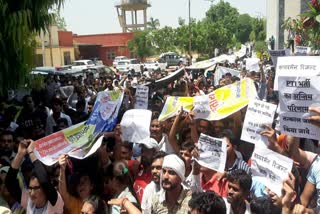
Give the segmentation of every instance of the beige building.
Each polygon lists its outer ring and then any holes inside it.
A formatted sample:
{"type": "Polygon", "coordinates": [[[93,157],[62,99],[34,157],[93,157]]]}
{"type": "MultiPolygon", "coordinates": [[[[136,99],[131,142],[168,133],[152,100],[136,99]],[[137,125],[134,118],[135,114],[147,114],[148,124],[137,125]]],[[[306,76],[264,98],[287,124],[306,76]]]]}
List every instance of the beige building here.
{"type": "Polygon", "coordinates": [[[57,25],[51,25],[49,32],[44,32],[46,33],[41,32],[39,36],[36,39],[38,45],[36,49],[35,60],[35,65],[40,66],[53,67],[67,65],[71,64],[75,59],[75,50],[73,45],[73,41],[72,32],[68,31],[59,31],[57,25]]]}
{"type": "Polygon", "coordinates": [[[285,20],[290,17],[290,18],[295,19],[299,18],[299,14],[304,13],[308,8],[308,4],[309,0],[267,0],[267,40],[272,36],[276,37],[275,38],[275,49],[280,49],[284,48],[287,42],[288,34],[281,26],[283,25],[285,20]]]}

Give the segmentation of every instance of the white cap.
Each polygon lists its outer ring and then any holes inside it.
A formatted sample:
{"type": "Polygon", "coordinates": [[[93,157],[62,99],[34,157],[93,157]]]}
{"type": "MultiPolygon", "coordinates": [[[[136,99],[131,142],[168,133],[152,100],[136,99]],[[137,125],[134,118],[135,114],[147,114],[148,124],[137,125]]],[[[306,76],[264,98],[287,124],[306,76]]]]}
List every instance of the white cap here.
{"type": "Polygon", "coordinates": [[[159,148],[159,145],[157,141],[153,138],[147,137],[149,138],[146,138],[139,142],[139,144],[143,144],[145,146],[149,149],[156,149],[158,152],[159,148]]]}

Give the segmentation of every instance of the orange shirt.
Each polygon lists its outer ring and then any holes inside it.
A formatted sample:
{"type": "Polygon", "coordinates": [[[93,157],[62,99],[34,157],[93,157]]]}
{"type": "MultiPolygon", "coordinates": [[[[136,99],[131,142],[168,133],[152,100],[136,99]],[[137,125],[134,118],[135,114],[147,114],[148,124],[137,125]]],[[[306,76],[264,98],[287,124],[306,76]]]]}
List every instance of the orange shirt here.
{"type": "Polygon", "coordinates": [[[207,190],[213,191],[222,197],[227,197],[228,191],[228,183],[226,179],[224,179],[220,181],[217,180],[217,176],[216,174],[212,176],[212,177],[208,182],[204,183],[203,180],[204,179],[201,179],[201,183],[202,189],[206,191],[207,190]]]}

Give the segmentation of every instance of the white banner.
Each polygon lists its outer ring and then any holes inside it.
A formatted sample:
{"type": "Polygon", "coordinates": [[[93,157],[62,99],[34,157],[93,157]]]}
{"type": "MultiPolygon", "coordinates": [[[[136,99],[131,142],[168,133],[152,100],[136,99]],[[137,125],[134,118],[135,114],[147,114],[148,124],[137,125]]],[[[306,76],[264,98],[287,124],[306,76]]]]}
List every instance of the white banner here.
{"type": "Polygon", "coordinates": [[[289,57],[279,57],[278,60],[274,85],[274,90],[278,91],[278,80],[279,76],[303,76],[301,77],[310,76],[315,76],[320,75],[320,57],[318,56],[291,56],[289,57]]]}
{"type": "Polygon", "coordinates": [[[311,124],[307,118],[311,116],[308,109],[312,105],[319,105],[320,101],[320,79],[319,75],[314,77],[279,77],[279,87],[282,89],[279,91],[280,111],[280,128],[283,133],[297,137],[304,138],[319,140],[320,138],[320,128],[311,124]]]}
{"type": "Polygon", "coordinates": [[[255,149],[252,155],[252,163],[251,168],[252,176],[259,177],[259,181],[262,183],[273,192],[280,196],[281,196],[282,184],[284,180],[288,179],[289,175],[291,171],[293,164],[293,160],[287,157],[266,148],[255,147],[255,149]]]}
{"type": "Polygon", "coordinates": [[[198,141],[199,156],[199,160],[196,160],[200,165],[213,170],[223,173],[225,170],[226,161],[227,153],[227,148],[226,150],[227,144],[222,140],[224,139],[214,138],[204,134],[201,134],[198,141]]]}
{"type": "Polygon", "coordinates": [[[253,71],[259,72],[260,70],[259,65],[260,59],[258,58],[247,58],[245,59],[246,63],[246,70],[250,72],[253,71]]]}
{"type": "Polygon", "coordinates": [[[274,66],[275,66],[276,68],[277,64],[278,57],[289,56],[290,56],[290,51],[291,53],[290,49],[283,49],[281,50],[269,50],[270,55],[274,66]]]}
{"type": "Polygon", "coordinates": [[[133,142],[134,143],[138,143],[142,140],[146,138],[150,137],[150,126],[152,113],[150,110],[134,109],[130,109],[132,110],[127,110],[123,116],[120,124],[121,126],[122,136],[121,136],[123,141],[133,142]]]}
{"type": "Polygon", "coordinates": [[[273,121],[277,106],[273,104],[265,102],[258,100],[251,100],[249,103],[246,114],[241,135],[241,140],[249,142],[254,144],[257,146],[267,147],[268,145],[268,139],[264,136],[260,135],[261,131],[265,130],[265,125],[269,125],[271,126],[273,121]]]}
{"type": "Polygon", "coordinates": [[[148,109],[148,101],[149,87],[147,86],[139,85],[136,87],[135,102],[134,108],[137,109],[148,109]]]}

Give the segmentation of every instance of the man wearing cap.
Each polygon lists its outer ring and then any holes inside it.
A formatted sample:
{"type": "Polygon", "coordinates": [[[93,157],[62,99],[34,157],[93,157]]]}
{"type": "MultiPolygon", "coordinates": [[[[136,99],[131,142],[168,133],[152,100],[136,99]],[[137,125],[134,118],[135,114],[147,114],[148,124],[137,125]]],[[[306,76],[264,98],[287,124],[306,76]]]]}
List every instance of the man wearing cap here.
{"type": "Polygon", "coordinates": [[[152,138],[147,138],[139,142],[141,147],[141,157],[139,169],[135,179],[134,186],[133,186],[140,203],[142,199],[145,187],[152,181],[151,166],[152,160],[154,156],[159,149],[159,148],[158,144],[156,140],[152,138]]]}
{"type": "Polygon", "coordinates": [[[191,191],[183,189],[182,184],[185,178],[185,164],[182,158],[174,154],[172,154],[164,157],[162,168],[161,184],[163,189],[158,192],[153,198],[152,202],[151,213],[158,214],[173,213],[177,214],[181,214],[188,213],[189,208],[188,207],[188,203],[191,198],[191,191]]]}

